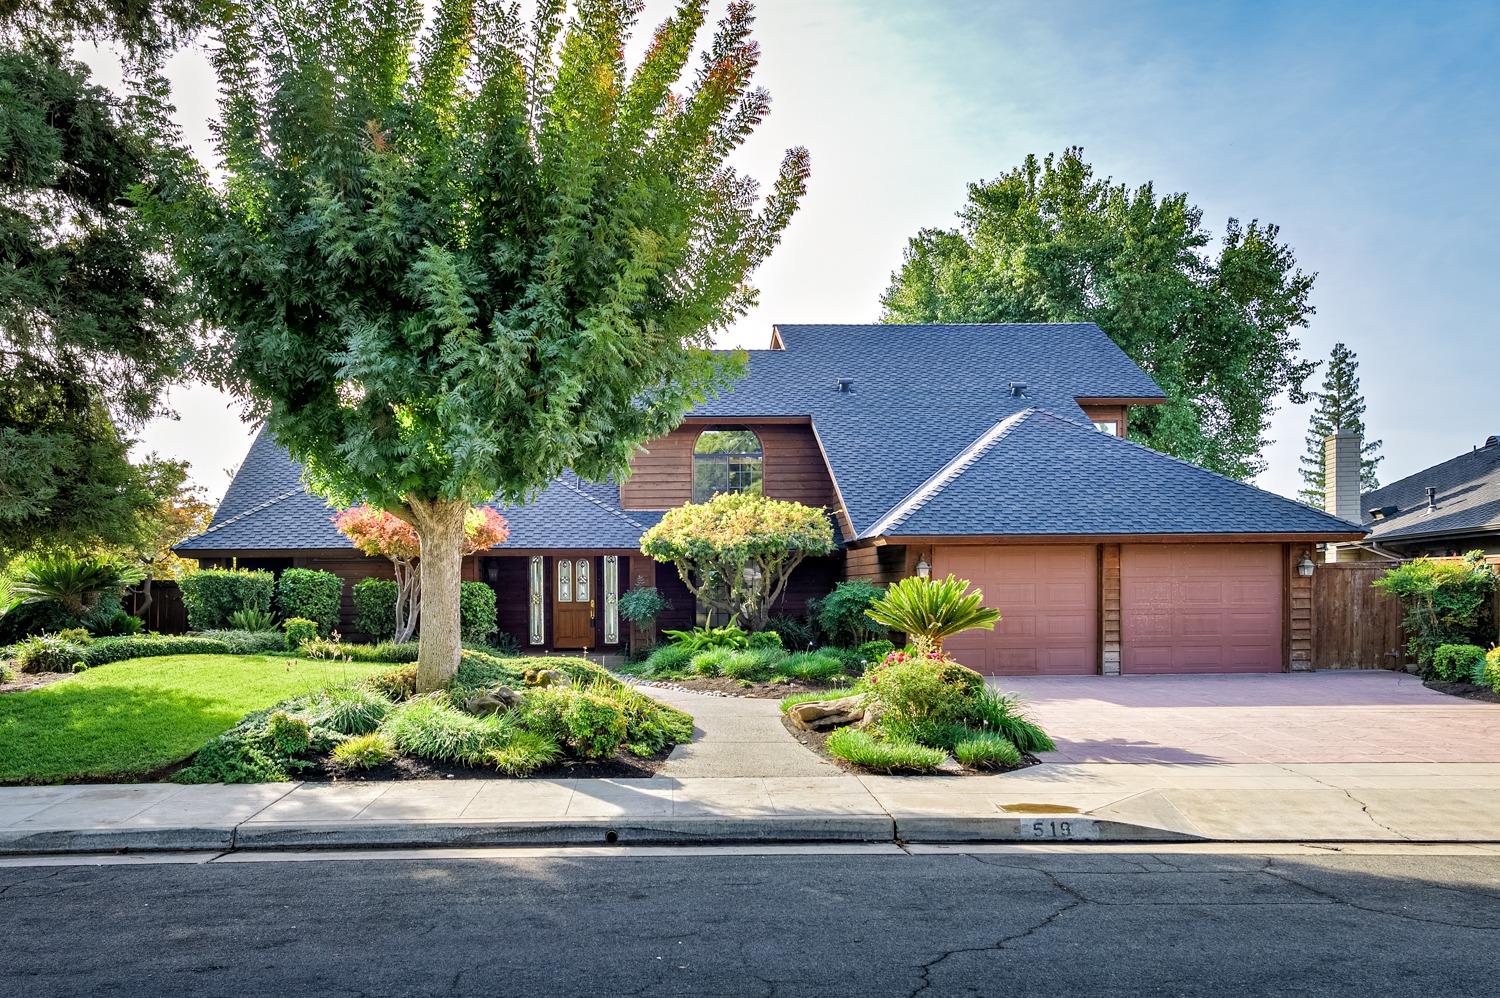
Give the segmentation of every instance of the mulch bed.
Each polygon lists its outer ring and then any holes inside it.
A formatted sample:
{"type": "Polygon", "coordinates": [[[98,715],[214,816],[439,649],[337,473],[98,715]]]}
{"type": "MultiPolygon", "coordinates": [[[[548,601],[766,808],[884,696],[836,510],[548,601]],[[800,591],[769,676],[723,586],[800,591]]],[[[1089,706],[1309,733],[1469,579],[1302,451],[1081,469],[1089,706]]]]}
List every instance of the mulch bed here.
{"type": "Polygon", "coordinates": [[[697,693],[734,697],[778,700],[797,693],[818,692],[841,688],[855,681],[852,677],[838,687],[798,680],[747,683],[727,677],[696,677],[692,678],[665,680],[639,680],[641,686],[684,690],[697,693]]]}
{"type": "MultiPolygon", "coordinates": [[[[826,743],[832,731],[807,731],[796,726],[784,713],[781,718],[784,727],[794,739],[814,753],[831,762],[843,771],[855,775],[864,775],[871,772],[853,765],[827,751],[826,743]]],[[[911,776],[915,778],[927,778],[949,776],[964,777],[994,775],[1007,772],[1014,772],[1040,764],[1038,757],[1024,753],[1021,765],[1008,769],[973,770],[965,768],[942,769],[934,773],[916,774],[900,773],[879,775],[911,776]]],[[[949,765],[957,766],[950,757],[949,765]]]]}
{"type": "Polygon", "coordinates": [[[1500,696],[1489,687],[1470,683],[1452,682],[1433,679],[1424,681],[1423,685],[1439,693],[1471,700],[1493,703],[1500,703],[1500,696]]]}
{"type": "Polygon", "coordinates": [[[8,693],[21,692],[46,686],[69,677],[74,673],[17,673],[14,680],[4,683],[0,683],[0,694],[8,693]]]}
{"type": "Polygon", "coordinates": [[[612,758],[595,762],[564,761],[520,777],[511,776],[486,767],[474,767],[458,764],[442,764],[414,758],[401,757],[388,764],[368,770],[349,770],[337,767],[324,760],[319,768],[294,775],[294,779],[310,782],[381,782],[443,779],[466,780],[561,779],[595,778],[599,779],[650,778],[661,769],[670,753],[669,749],[649,758],[643,758],[621,751],[612,758]]]}

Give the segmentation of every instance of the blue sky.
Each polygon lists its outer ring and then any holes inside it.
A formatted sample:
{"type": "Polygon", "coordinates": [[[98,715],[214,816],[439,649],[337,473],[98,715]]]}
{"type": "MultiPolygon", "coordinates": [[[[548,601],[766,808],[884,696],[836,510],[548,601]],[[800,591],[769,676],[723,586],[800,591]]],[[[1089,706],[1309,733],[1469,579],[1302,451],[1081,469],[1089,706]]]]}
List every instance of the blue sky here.
{"type": "MultiPolygon", "coordinates": [[[[1500,218],[1500,5],[1367,3],[881,2],[874,0],[762,0],[757,33],[765,53],[760,80],[773,94],[774,112],[741,157],[745,166],[765,178],[787,145],[809,146],[814,172],[806,204],[758,280],[762,304],[725,339],[760,346],[772,322],[871,321],[907,238],[923,225],[949,225],[970,181],[999,175],[1025,156],[1081,144],[1099,172],[1131,184],[1154,180],[1159,192],[1186,190],[1216,237],[1230,216],[1276,222],[1304,268],[1318,273],[1311,326],[1301,334],[1305,354],[1320,359],[1340,339],[1359,353],[1371,434],[1385,439],[1383,479],[1400,478],[1500,433],[1491,387],[1500,362],[1491,291],[1500,257],[1493,237],[1500,218]]],[[[249,439],[228,401],[202,388],[176,393],[181,422],[148,426],[143,446],[193,461],[196,477],[217,497],[249,439]]],[[[1307,418],[1306,407],[1284,406],[1274,419],[1262,486],[1291,494],[1307,418]]],[[[200,55],[186,52],[171,68],[187,136],[201,141],[212,113],[211,80],[200,55]]],[[[650,1],[644,21],[653,26],[666,6],[650,1]]]]}

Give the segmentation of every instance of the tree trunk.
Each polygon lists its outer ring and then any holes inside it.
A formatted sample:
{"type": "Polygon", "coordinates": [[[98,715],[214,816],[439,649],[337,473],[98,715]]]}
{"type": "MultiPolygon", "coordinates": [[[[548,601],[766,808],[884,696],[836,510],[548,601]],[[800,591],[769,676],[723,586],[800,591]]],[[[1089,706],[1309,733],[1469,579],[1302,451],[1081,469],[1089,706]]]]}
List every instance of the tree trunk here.
{"type": "Polygon", "coordinates": [[[411,561],[392,559],[397,590],[395,605],[395,626],[393,640],[398,643],[410,641],[416,632],[420,611],[419,592],[419,573],[416,565],[411,561]]]}
{"type": "Polygon", "coordinates": [[[424,693],[445,688],[457,670],[461,648],[460,613],[460,589],[466,517],[470,504],[461,500],[413,500],[409,502],[420,544],[421,556],[418,564],[422,620],[417,675],[417,692],[424,693]]]}

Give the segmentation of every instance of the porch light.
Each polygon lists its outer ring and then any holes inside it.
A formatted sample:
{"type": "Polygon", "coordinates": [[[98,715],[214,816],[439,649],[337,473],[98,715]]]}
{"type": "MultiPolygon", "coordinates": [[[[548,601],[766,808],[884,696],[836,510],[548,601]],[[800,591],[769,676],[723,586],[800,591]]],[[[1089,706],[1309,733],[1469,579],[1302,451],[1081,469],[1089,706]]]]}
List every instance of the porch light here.
{"type": "Polygon", "coordinates": [[[918,577],[924,579],[929,579],[931,575],[931,566],[924,557],[921,557],[915,567],[916,572],[918,577]]]}
{"type": "Polygon", "coordinates": [[[1297,565],[1298,574],[1303,577],[1310,577],[1314,574],[1316,566],[1306,551],[1297,565]]]}

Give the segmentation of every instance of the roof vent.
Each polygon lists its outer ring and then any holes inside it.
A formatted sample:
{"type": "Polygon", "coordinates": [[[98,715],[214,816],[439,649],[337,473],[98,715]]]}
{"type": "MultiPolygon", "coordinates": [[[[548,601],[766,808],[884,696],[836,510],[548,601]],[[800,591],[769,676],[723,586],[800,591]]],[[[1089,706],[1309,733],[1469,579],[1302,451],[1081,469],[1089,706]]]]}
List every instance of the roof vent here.
{"type": "Polygon", "coordinates": [[[1427,497],[1427,508],[1434,511],[1437,507],[1437,487],[1429,486],[1425,489],[1427,497]]]}
{"type": "Polygon", "coordinates": [[[1014,398],[1020,398],[1025,397],[1028,386],[1026,382],[1015,382],[1013,381],[1009,383],[1010,395],[1014,398]]]}
{"type": "Polygon", "coordinates": [[[1371,508],[1368,512],[1372,520],[1380,520],[1388,518],[1396,514],[1399,508],[1395,505],[1387,505],[1385,506],[1371,508]]]}
{"type": "Polygon", "coordinates": [[[837,390],[841,393],[848,393],[852,392],[854,381],[851,379],[841,378],[837,380],[837,390]]]}
{"type": "Polygon", "coordinates": [[[1491,435],[1486,440],[1484,444],[1485,448],[1500,446],[1500,435],[1491,435]]]}

